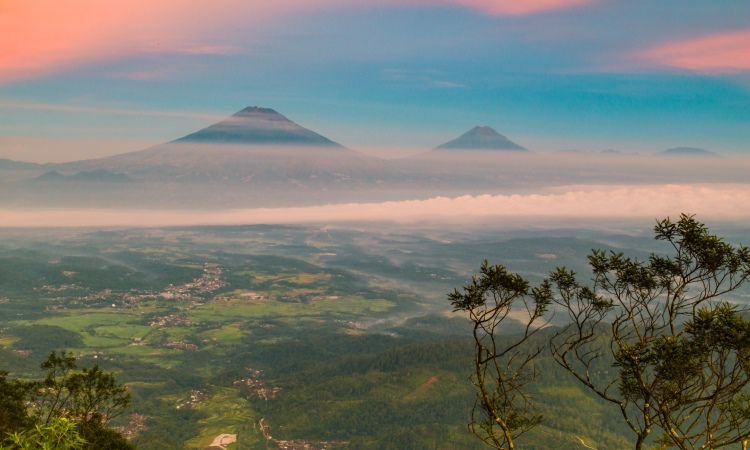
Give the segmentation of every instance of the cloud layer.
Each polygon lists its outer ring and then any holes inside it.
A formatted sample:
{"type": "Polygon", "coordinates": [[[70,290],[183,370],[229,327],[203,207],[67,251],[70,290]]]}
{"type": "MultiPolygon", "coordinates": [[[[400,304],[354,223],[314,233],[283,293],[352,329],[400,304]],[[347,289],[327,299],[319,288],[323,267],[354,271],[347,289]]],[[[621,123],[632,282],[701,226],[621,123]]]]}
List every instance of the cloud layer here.
{"type": "MultiPolygon", "coordinates": [[[[156,2],[143,0],[68,0],[63,2],[51,0],[9,0],[0,3],[0,30],[11,39],[0,39],[0,82],[31,78],[76,68],[90,63],[112,61],[135,56],[162,54],[179,54],[196,56],[237,54],[243,51],[226,31],[237,24],[246,30],[258,24],[267,23],[276,16],[326,10],[334,14],[343,10],[367,7],[462,7],[490,15],[505,16],[530,15],[584,7],[596,4],[599,0],[276,0],[272,2],[256,0],[160,0],[156,2]]],[[[657,43],[627,55],[620,55],[628,68],[668,68],[709,73],[730,73],[750,71],[750,29],[740,29],[657,43]]],[[[128,75],[131,79],[153,79],[158,73],[138,71],[128,75]]],[[[253,44],[243,40],[242,45],[253,44]]]]}
{"type": "Polygon", "coordinates": [[[523,15],[539,13],[579,7],[592,3],[596,0],[441,0],[426,0],[420,3],[433,4],[441,3],[450,5],[453,4],[471,8],[491,14],[500,15],[523,15]]]}
{"type": "Polygon", "coordinates": [[[0,210],[0,226],[5,227],[97,227],[118,226],[135,227],[204,225],[338,223],[346,222],[441,223],[462,223],[488,221],[509,221],[518,226],[529,225],[549,225],[562,226],[568,221],[593,220],[642,219],[650,220],[667,216],[676,216],[683,212],[697,214],[704,220],[742,221],[750,219],[750,211],[743,207],[750,196],[750,184],[736,185],[663,185],[635,186],[570,186],[533,194],[464,196],[455,198],[438,197],[426,200],[396,201],[377,203],[357,203],[289,208],[265,208],[211,211],[101,210],[69,209],[29,210],[0,210]]]}
{"type": "Polygon", "coordinates": [[[256,0],[161,0],[157,1],[137,0],[9,0],[0,3],[0,29],[6,38],[0,40],[0,82],[34,77],[72,68],[95,61],[106,61],[138,55],[160,53],[179,53],[189,55],[221,55],[238,53],[240,49],[223,42],[218,31],[232,24],[240,24],[246,28],[265,21],[277,14],[297,13],[321,9],[336,9],[379,6],[460,6],[495,15],[523,15],[583,6],[595,0],[407,0],[276,0],[272,2],[256,0]]]}
{"type": "Polygon", "coordinates": [[[750,71],[750,29],[713,34],[689,39],[666,42],[640,51],[635,54],[635,59],[642,64],[659,67],[666,67],[706,73],[733,73],[750,71]]]}

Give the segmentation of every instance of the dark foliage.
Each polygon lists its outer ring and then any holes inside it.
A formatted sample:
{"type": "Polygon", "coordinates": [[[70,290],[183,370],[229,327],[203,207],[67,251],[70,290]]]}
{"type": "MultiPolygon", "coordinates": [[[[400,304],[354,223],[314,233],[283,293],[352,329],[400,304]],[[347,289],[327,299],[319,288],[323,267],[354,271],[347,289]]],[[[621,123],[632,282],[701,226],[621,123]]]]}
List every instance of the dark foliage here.
{"type": "Polygon", "coordinates": [[[528,281],[518,274],[512,273],[502,266],[491,266],[486,260],[481,267],[480,274],[461,290],[456,289],[448,297],[456,311],[465,311],[473,323],[474,349],[474,372],[472,380],[476,388],[477,397],[469,428],[486,443],[494,448],[511,450],[516,448],[515,443],[517,438],[539,424],[542,420],[524,387],[537,376],[533,370],[533,361],[542,353],[542,347],[532,348],[524,344],[542,328],[543,318],[551,301],[550,285],[546,282],[538,287],[531,288],[528,281]],[[500,336],[501,327],[507,327],[513,312],[520,313],[523,330],[520,334],[511,336],[500,336]]]}
{"type": "Polygon", "coordinates": [[[636,436],[635,449],[642,449],[653,438],[663,445],[684,449],[715,448],[746,441],[750,435],[750,406],[747,395],[750,377],[750,324],[735,307],[722,301],[723,296],[739,288],[750,276],[750,251],[745,247],[735,247],[708,232],[707,227],[690,216],[682,215],[679,221],[661,220],[655,227],[655,239],[667,242],[672,251],[672,255],[652,255],[648,261],[640,261],[615,252],[592,251],[589,260],[593,275],[593,286],[583,285],[572,272],[561,267],[551,274],[550,281],[555,290],[554,303],[569,316],[569,324],[551,342],[551,350],[558,363],[595,394],[618,408],[626,424],[636,436]],[[612,359],[614,371],[596,370],[607,356],[612,359]]]}
{"type": "Polygon", "coordinates": [[[110,420],[123,412],[129,404],[130,397],[125,388],[117,383],[113,375],[103,371],[97,366],[91,368],[77,369],[75,357],[64,352],[52,352],[40,367],[47,371],[45,379],[38,381],[12,380],[7,378],[7,373],[0,371],[0,430],[3,436],[32,429],[36,426],[55,423],[62,418],[72,421],[79,436],[86,441],[85,449],[127,449],[132,448],[121,435],[107,426],[110,420]]]}

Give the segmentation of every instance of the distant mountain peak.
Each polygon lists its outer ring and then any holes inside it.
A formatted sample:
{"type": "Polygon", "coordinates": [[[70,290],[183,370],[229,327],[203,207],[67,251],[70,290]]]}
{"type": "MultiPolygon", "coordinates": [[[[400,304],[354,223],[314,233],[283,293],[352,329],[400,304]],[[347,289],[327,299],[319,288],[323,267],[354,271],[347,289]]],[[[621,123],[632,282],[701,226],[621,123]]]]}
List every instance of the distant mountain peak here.
{"type": "Polygon", "coordinates": [[[690,147],[686,147],[677,147],[666,150],[660,153],[663,155],[674,156],[689,156],[712,157],[718,157],[719,154],[702,148],[690,147]]]}
{"type": "Polygon", "coordinates": [[[301,146],[336,147],[341,148],[339,144],[292,121],[274,109],[256,106],[247,106],[226,119],[178,139],[172,142],[179,143],[219,143],[253,145],[278,145],[301,146]]]}
{"type": "Polygon", "coordinates": [[[446,150],[458,149],[473,150],[501,150],[526,151],[525,148],[515,143],[489,126],[483,125],[477,126],[455,139],[439,146],[437,149],[446,150]]]}
{"type": "Polygon", "coordinates": [[[112,183],[120,183],[133,181],[127,175],[103,169],[97,169],[95,170],[78,172],[71,175],[65,175],[56,170],[49,171],[35,178],[35,181],[42,182],[81,182],[112,183]]]}

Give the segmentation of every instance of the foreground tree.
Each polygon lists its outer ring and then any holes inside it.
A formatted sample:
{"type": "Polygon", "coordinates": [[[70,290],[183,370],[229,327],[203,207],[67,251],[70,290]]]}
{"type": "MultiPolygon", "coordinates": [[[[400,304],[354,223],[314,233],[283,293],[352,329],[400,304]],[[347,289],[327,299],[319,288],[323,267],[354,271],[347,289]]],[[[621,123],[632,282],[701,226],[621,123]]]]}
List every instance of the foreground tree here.
{"type": "Polygon", "coordinates": [[[0,444],[4,440],[13,448],[39,448],[128,449],[132,448],[120,434],[108,427],[110,420],[124,412],[131,399],[125,387],[117,383],[112,373],[102,371],[97,365],[91,368],[78,369],[72,354],[52,352],[42,366],[47,372],[46,377],[40,381],[9,380],[6,373],[0,373],[0,444]]]}
{"type": "Polygon", "coordinates": [[[52,418],[64,416],[80,423],[107,425],[113,418],[123,413],[130,401],[130,396],[125,387],[117,383],[113,374],[102,371],[97,365],[91,368],[77,369],[75,357],[71,354],[52,352],[42,366],[47,372],[45,379],[32,384],[33,406],[33,414],[43,423],[48,423],[52,418]]]}
{"type": "Polygon", "coordinates": [[[734,247],[711,233],[691,216],[682,215],[676,223],[666,219],[656,223],[655,238],[668,244],[666,255],[653,255],[645,262],[616,253],[594,250],[588,258],[593,277],[592,284],[580,282],[575,273],[559,267],[538,287],[530,290],[528,281],[500,266],[483,265],[480,275],[462,290],[449,294],[455,310],[466,311],[474,324],[475,359],[473,380],[478,392],[470,428],[493,448],[514,450],[515,439],[540,421],[524,388],[534,377],[533,362],[542,350],[530,348],[528,338],[538,330],[536,325],[551,304],[569,320],[550,341],[550,352],[556,361],[589,390],[618,408],[627,426],[634,432],[636,450],[656,443],[660,448],[713,449],[740,443],[744,450],[750,441],[750,320],[724,297],[742,286],[750,276],[750,251],[745,247],[734,247]],[[514,311],[525,311],[521,334],[500,336],[501,327],[514,311]]]}
{"type": "Polygon", "coordinates": [[[541,348],[529,350],[526,344],[531,336],[540,329],[551,298],[550,286],[546,283],[540,287],[530,289],[529,282],[517,274],[509,272],[502,266],[491,266],[486,260],[480,269],[480,274],[461,290],[456,289],[448,295],[455,311],[465,311],[473,324],[473,334],[475,346],[473,383],[476,388],[477,395],[469,429],[490,446],[498,449],[513,450],[517,438],[538,424],[541,418],[523,387],[535,378],[532,362],[542,352],[541,348]],[[523,324],[520,333],[510,336],[499,336],[501,325],[507,325],[510,314],[523,324]]]}
{"type": "Polygon", "coordinates": [[[75,423],[67,419],[60,417],[51,419],[48,424],[37,424],[32,428],[10,434],[8,446],[0,445],[0,450],[83,450],[88,442],[80,436],[75,423]]]}
{"type": "Polygon", "coordinates": [[[0,444],[4,437],[17,430],[24,429],[33,424],[33,420],[29,417],[26,404],[30,387],[25,383],[18,380],[10,379],[7,372],[0,371],[0,444]]]}
{"type": "Polygon", "coordinates": [[[581,284],[573,272],[560,267],[548,278],[554,290],[553,303],[569,317],[569,324],[560,331],[551,342],[551,352],[558,363],[595,394],[618,407],[625,422],[636,435],[635,449],[643,449],[651,435],[663,448],[696,449],[712,449],[739,443],[745,448],[750,437],[750,397],[747,391],[750,380],[750,324],[735,307],[721,300],[723,296],[739,288],[750,276],[750,251],[745,247],[735,247],[710,234],[705,226],[690,216],[682,215],[676,223],[666,219],[658,222],[655,228],[656,239],[667,242],[671,251],[669,256],[653,255],[646,261],[639,261],[614,252],[593,251],[588,258],[593,275],[593,285],[581,284]]]}

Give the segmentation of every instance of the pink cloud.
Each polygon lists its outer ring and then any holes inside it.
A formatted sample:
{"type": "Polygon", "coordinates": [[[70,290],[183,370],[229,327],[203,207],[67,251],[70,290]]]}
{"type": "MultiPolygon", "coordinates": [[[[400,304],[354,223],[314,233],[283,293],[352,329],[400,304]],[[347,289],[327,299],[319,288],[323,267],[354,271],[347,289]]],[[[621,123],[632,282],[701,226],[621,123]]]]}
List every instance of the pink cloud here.
{"type": "Polygon", "coordinates": [[[240,48],[236,46],[218,45],[197,45],[195,46],[187,47],[181,50],[181,53],[199,55],[228,55],[237,54],[241,52],[240,48]]]}
{"type": "Polygon", "coordinates": [[[65,70],[93,62],[110,60],[146,53],[161,53],[223,54],[234,53],[239,50],[215,39],[227,25],[239,23],[248,27],[280,14],[295,13],[324,8],[353,8],[357,7],[419,5],[425,6],[444,5],[455,5],[497,15],[521,15],[581,6],[596,0],[273,0],[110,0],[5,0],[0,3],[0,27],[3,37],[0,41],[0,82],[33,77],[65,70]]]}
{"type": "Polygon", "coordinates": [[[733,73],[750,71],[750,29],[737,31],[720,33],[690,39],[667,42],[636,52],[633,57],[637,64],[642,65],[673,68],[692,71],[710,73],[733,73]]]}
{"type": "Polygon", "coordinates": [[[472,8],[496,15],[525,15],[580,7],[594,2],[594,0],[447,0],[442,3],[455,4],[472,8]]]}
{"type": "Polygon", "coordinates": [[[123,30],[122,23],[126,20],[135,24],[136,33],[144,33],[141,20],[146,12],[142,9],[124,5],[120,8],[108,8],[105,2],[74,0],[69,2],[41,1],[21,1],[4,2],[0,15],[0,28],[5,36],[13,36],[13,39],[0,40],[0,79],[24,78],[64,68],[93,57],[107,58],[120,53],[127,48],[145,50],[148,46],[149,37],[144,36],[142,43],[132,36],[117,36],[123,30]]]}
{"type": "MultiPolygon", "coordinates": [[[[22,79],[64,70],[94,61],[110,60],[133,55],[155,53],[222,54],[236,51],[233,47],[213,42],[212,38],[218,28],[228,21],[246,21],[251,25],[267,18],[270,14],[282,11],[294,2],[290,0],[281,0],[273,4],[256,0],[161,0],[157,1],[137,0],[32,0],[11,0],[0,3],[0,30],[5,38],[0,41],[0,81],[22,79]]],[[[301,0],[303,5],[311,0],[301,0]]]]}

